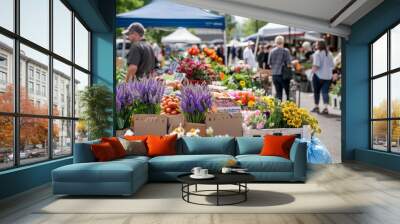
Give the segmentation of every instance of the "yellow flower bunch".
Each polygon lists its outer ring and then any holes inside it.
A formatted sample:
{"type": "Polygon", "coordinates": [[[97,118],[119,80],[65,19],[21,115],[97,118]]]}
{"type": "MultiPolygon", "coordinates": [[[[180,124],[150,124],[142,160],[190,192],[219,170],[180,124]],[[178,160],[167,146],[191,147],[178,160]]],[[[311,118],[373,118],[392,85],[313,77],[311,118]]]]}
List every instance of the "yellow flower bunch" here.
{"type": "Polygon", "coordinates": [[[242,79],[239,83],[242,88],[244,88],[246,86],[246,82],[243,80],[242,79]]]}
{"type": "Polygon", "coordinates": [[[261,101],[265,103],[270,111],[274,110],[275,108],[275,99],[273,97],[269,96],[263,96],[262,98],[261,96],[261,101]]]}
{"type": "Polygon", "coordinates": [[[321,130],[318,124],[318,120],[314,117],[310,115],[310,114],[306,109],[297,107],[297,105],[293,102],[289,101],[286,101],[281,103],[281,108],[283,116],[283,120],[286,121],[287,125],[294,128],[299,128],[304,125],[310,125],[310,126],[314,133],[319,133],[322,131],[321,130]]]}

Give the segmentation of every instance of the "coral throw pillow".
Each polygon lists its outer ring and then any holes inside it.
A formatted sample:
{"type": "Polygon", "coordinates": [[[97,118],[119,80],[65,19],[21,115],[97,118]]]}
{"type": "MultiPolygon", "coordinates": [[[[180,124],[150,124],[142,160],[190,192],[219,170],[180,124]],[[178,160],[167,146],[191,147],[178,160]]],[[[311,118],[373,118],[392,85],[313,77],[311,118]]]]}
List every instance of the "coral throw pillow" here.
{"type": "Polygon", "coordinates": [[[290,149],[296,137],[295,135],[277,136],[271,135],[268,135],[264,136],[264,143],[260,155],[265,156],[278,156],[283,157],[289,159],[290,155],[290,149]]]}
{"type": "Polygon", "coordinates": [[[147,136],[124,136],[124,139],[131,141],[140,141],[138,140],[145,142],[147,141],[145,140],[149,137],[147,136]]]}
{"type": "Polygon", "coordinates": [[[109,142],[112,147],[114,151],[117,158],[121,158],[126,156],[126,152],[123,146],[117,137],[103,137],[101,140],[101,142],[109,142]]]}
{"type": "Polygon", "coordinates": [[[97,161],[101,162],[113,160],[117,158],[117,157],[113,148],[111,144],[107,142],[103,142],[98,144],[93,144],[91,145],[91,149],[97,161]]]}
{"type": "Polygon", "coordinates": [[[177,135],[168,135],[164,136],[148,136],[147,140],[146,141],[148,149],[148,156],[152,157],[166,155],[175,155],[176,153],[176,147],[177,135]]]}

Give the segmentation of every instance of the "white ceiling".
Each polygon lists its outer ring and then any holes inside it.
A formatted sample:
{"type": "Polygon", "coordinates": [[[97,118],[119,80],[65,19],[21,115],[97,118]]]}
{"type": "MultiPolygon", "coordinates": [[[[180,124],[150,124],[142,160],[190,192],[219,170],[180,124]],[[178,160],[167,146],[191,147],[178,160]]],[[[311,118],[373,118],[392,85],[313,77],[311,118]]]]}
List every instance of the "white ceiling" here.
{"type": "Polygon", "coordinates": [[[347,38],[350,33],[350,26],[382,2],[384,0],[246,0],[173,0],[180,3],[221,12],[223,13],[261,20],[304,29],[313,31],[329,33],[347,38]],[[337,14],[351,2],[351,6],[344,10],[336,20],[334,19],[337,14]]]}

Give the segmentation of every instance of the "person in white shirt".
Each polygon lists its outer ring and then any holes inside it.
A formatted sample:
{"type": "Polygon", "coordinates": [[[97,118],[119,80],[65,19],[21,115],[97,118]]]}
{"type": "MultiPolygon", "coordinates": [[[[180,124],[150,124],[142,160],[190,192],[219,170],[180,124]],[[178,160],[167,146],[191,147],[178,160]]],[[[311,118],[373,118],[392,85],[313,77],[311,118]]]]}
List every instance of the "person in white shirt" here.
{"type": "Polygon", "coordinates": [[[315,106],[312,112],[320,112],[319,108],[320,96],[322,90],[322,96],[325,107],[321,114],[328,114],[329,90],[333,74],[334,64],[333,57],[331,53],[328,49],[324,41],[319,41],[317,44],[317,51],[313,55],[313,65],[312,70],[313,74],[313,80],[314,98],[315,106]]]}
{"type": "Polygon", "coordinates": [[[254,43],[251,40],[248,44],[248,45],[244,50],[243,55],[243,59],[245,63],[245,64],[249,65],[251,69],[257,68],[257,64],[255,56],[253,52],[254,43]]]}

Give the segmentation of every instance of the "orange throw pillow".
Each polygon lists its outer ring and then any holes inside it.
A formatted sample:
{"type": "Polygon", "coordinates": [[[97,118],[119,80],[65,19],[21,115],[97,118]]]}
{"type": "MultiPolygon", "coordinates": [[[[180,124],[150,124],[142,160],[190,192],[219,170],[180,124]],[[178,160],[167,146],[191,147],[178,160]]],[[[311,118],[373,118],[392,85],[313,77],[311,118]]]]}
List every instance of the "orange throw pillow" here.
{"type": "Polygon", "coordinates": [[[146,141],[148,149],[148,156],[152,157],[166,155],[175,155],[176,153],[176,147],[177,135],[173,135],[169,136],[167,135],[165,136],[148,136],[146,141]]]}
{"type": "Polygon", "coordinates": [[[113,148],[111,144],[107,142],[103,142],[98,144],[93,144],[91,145],[91,149],[97,161],[101,162],[113,160],[117,158],[117,157],[113,148]]]}
{"type": "Polygon", "coordinates": [[[118,138],[116,137],[103,137],[101,140],[101,142],[109,142],[112,147],[114,151],[117,158],[121,158],[126,156],[126,151],[123,146],[120,142],[118,138]]]}
{"type": "Polygon", "coordinates": [[[290,157],[290,149],[296,137],[295,135],[277,136],[271,135],[268,135],[264,136],[264,143],[260,155],[265,156],[278,156],[283,157],[289,159],[290,157]]]}
{"type": "Polygon", "coordinates": [[[145,140],[149,137],[147,136],[124,136],[123,138],[127,139],[125,140],[134,141],[140,141],[138,140],[145,142],[147,141],[145,140]]]}

